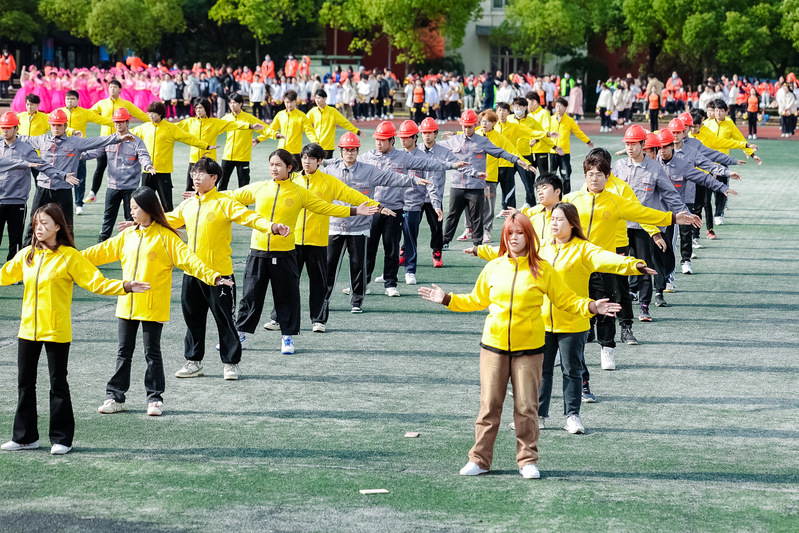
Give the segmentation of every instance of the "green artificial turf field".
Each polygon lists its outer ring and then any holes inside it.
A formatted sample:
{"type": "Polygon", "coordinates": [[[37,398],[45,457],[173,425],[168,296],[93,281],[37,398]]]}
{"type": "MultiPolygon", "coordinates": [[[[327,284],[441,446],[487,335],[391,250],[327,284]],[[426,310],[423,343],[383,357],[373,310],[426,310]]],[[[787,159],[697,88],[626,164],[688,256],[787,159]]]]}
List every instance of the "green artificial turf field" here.
{"type": "MultiPolygon", "coordinates": [[[[213,335],[207,339],[206,378],[180,380],[172,376],[182,364],[184,326],[179,303],[181,273],[175,272],[171,321],[165,328],[162,346],[167,377],[164,417],[146,417],[143,351],[136,351],[126,413],[98,415],[114,365],[116,344],[115,300],[75,288],[70,377],[77,426],[73,453],[58,458],[48,455],[47,363],[40,363],[39,401],[42,450],[0,454],[0,531],[799,531],[799,452],[797,330],[799,319],[796,142],[762,141],[763,166],[746,165],[718,239],[697,252],[693,276],[677,275],[678,294],[668,295],[669,308],[652,308],[655,322],[633,326],[642,345],[617,348],[615,373],[599,370],[599,345],[589,344],[586,351],[598,404],[582,406],[586,435],[574,436],[562,431],[560,377],[555,378],[550,428],[543,431],[539,440],[541,480],[525,480],[518,476],[508,397],[490,475],[472,479],[457,476],[471,445],[479,403],[478,344],[485,314],[456,314],[418,298],[415,288],[400,284],[401,298],[387,298],[373,282],[362,316],[349,314],[346,270],[340,274],[327,334],[311,334],[307,313],[307,280],[303,278],[303,331],[293,357],[279,354],[280,334],[261,329],[247,341],[240,382],[224,382],[213,335]],[[361,495],[359,489],[382,489],[389,494],[361,495]],[[418,431],[419,438],[404,438],[405,431],[418,431]]],[[[22,286],[0,288],[0,431],[9,439],[16,401],[16,348],[22,286]]],[[[444,254],[445,269],[433,270],[428,246],[429,230],[422,224],[419,282],[459,292],[469,292],[483,264],[459,252],[466,246],[457,242],[444,254]]],[[[79,249],[95,243],[102,217],[102,196],[75,221],[79,249]]],[[[242,281],[250,231],[235,227],[234,258],[237,280],[242,281]]],[[[264,179],[271,142],[254,150],[253,179],[264,179]]],[[[189,148],[177,145],[174,183],[181,189],[189,148]]],[[[573,187],[580,187],[584,145],[575,142],[573,187]]],[[[602,135],[593,140],[613,151],[621,147],[620,136],[602,135]]],[[[102,269],[110,278],[121,275],[117,264],[102,269]]]]}

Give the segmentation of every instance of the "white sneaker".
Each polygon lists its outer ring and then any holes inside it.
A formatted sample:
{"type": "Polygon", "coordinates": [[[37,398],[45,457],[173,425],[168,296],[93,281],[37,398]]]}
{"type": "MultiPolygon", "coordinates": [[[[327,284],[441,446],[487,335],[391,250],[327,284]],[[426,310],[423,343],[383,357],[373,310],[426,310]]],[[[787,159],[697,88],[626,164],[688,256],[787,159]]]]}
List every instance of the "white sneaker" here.
{"type": "Polygon", "coordinates": [[[469,462],[460,470],[459,474],[462,476],[474,476],[486,474],[490,470],[481,468],[480,466],[473,462],[469,462]]]}
{"type": "Polygon", "coordinates": [[[238,380],[240,376],[240,370],[238,364],[224,364],[223,376],[225,380],[238,380]]]}
{"type": "Polygon", "coordinates": [[[482,240],[483,244],[487,244],[492,242],[492,238],[490,233],[487,233],[485,231],[482,240]]]}
{"type": "Polygon", "coordinates": [[[362,307],[354,306],[351,309],[351,313],[354,314],[358,314],[363,313],[362,307]]]}
{"type": "MultiPolygon", "coordinates": [[[[349,287],[346,288],[341,291],[345,294],[349,295],[351,291],[351,288],[349,287]]],[[[369,295],[372,293],[371,289],[367,287],[365,291],[365,295],[369,295]]]]}
{"type": "MultiPolygon", "coordinates": [[[[238,332],[239,336],[239,340],[241,345],[241,349],[244,350],[246,349],[246,334],[242,332],[238,332]]],[[[218,351],[220,351],[220,344],[216,344],[214,348],[218,351]]],[[[266,324],[265,327],[266,329],[266,324]]]]}
{"type": "Polygon", "coordinates": [[[508,426],[511,430],[515,430],[515,422],[510,422],[508,425],[508,426]]]}
{"type": "Polygon", "coordinates": [[[692,251],[691,258],[692,259],[697,259],[698,257],[697,253],[692,251]]]}
{"type": "Polygon", "coordinates": [[[467,241],[472,239],[472,233],[469,229],[465,230],[463,234],[457,237],[456,240],[461,241],[467,241]]]}
{"type": "Polygon", "coordinates": [[[324,333],[326,330],[326,324],[319,322],[314,322],[312,326],[312,331],[315,332],[324,333]]]}
{"type": "Polygon", "coordinates": [[[390,297],[398,297],[401,295],[396,287],[389,287],[385,289],[385,294],[390,297]]]}
{"type": "Polygon", "coordinates": [[[667,293],[676,293],[677,291],[676,285],[673,283],[667,283],[664,292],[667,293]]]}
{"type": "Polygon", "coordinates": [[[60,444],[54,444],[51,448],[50,455],[64,455],[72,450],[72,446],[67,446],[60,444]]]}
{"type": "Polygon", "coordinates": [[[147,414],[149,416],[161,416],[163,413],[163,401],[156,401],[148,403],[147,414]]]}
{"type": "Polygon", "coordinates": [[[416,273],[406,273],[405,276],[405,283],[408,285],[415,285],[417,284],[417,280],[415,274],[416,273]]]}
{"type": "Polygon", "coordinates": [[[32,443],[26,444],[21,444],[13,441],[9,441],[1,445],[0,444],[0,449],[7,451],[18,451],[31,450],[38,449],[40,445],[38,440],[32,443]]]}
{"type": "Polygon", "coordinates": [[[83,208],[82,206],[76,206],[76,215],[81,215],[84,213],[83,208]]]}
{"type": "Polygon", "coordinates": [[[753,140],[757,140],[757,136],[756,134],[752,134],[754,135],[752,136],[753,140]]]}
{"type": "Polygon", "coordinates": [[[692,238],[692,248],[697,249],[701,249],[704,247],[703,246],[698,238],[694,238],[693,240],[692,238]]]}
{"type": "Polygon", "coordinates": [[[175,373],[175,377],[180,378],[189,378],[200,377],[204,376],[202,361],[197,361],[189,360],[175,373]]]}
{"type": "Polygon", "coordinates": [[[281,346],[281,354],[295,354],[295,347],[293,337],[288,335],[282,337],[281,346]]]}
{"type": "Polygon", "coordinates": [[[714,225],[719,226],[724,225],[723,218],[724,217],[714,217],[714,225]]]}
{"type": "Polygon", "coordinates": [[[615,370],[616,368],[614,357],[614,348],[606,347],[602,346],[601,349],[601,368],[604,370],[615,370]]]}
{"type": "Polygon", "coordinates": [[[687,261],[682,264],[682,273],[685,274],[693,274],[691,261],[687,261]]]}
{"type": "Polygon", "coordinates": [[[125,410],[125,406],[124,402],[121,403],[109,398],[97,409],[99,413],[107,414],[111,414],[121,412],[125,410]]]}
{"type": "Polygon", "coordinates": [[[542,430],[546,428],[547,424],[547,418],[549,417],[538,417],[538,422],[539,430],[542,430]]]}
{"type": "Polygon", "coordinates": [[[264,324],[264,329],[272,331],[275,331],[280,330],[280,325],[277,321],[273,320],[270,320],[270,321],[264,324]]]}
{"type": "Polygon", "coordinates": [[[572,434],[584,434],[585,430],[580,418],[579,415],[569,415],[566,420],[566,424],[564,428],[566,431],[572,434]]]}
{"type": "Polygon", "coordinates": [[[377,283],[384,283],[384,277],[381,275],[374,279],[374,282],[377,283]]]}
{"type": "Polygon", "coordinates": [[[540,479],[540,472],[536,465],[531,463],[526,465],[519,469],[519,473],[526,479],[540,479]]]}
{"type": "Polygon", "coordinates": [[[90,191],[86,195],[84,199],[84,203],[91,203],[96,201],[96,195],[94,192],[90,191]]]}

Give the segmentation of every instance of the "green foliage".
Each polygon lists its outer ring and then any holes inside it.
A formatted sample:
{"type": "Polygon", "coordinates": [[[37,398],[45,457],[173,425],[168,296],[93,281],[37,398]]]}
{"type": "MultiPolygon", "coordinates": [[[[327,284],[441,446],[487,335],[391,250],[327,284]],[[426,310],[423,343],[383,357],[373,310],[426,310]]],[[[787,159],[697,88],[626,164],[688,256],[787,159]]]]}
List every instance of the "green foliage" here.
{"type": "Polygon", "coordinates": [[[209,17],[216,22],[221,23],[237,21],[244,26],[263,44],[269,43],[276,36],[282,35],[285,27],[301,18],[310,19],[316,16],[321,2],[317,0],[218,0],[208,13],[209,17]]]}
{"type": "Polygon", "coordinates": [[[42,19],[36,13],[35,9],[31,9],[31,2],[20,0],[0,0],[0,38],[28,43],[32,43],[40,36],[43,29],[42,19]]]}

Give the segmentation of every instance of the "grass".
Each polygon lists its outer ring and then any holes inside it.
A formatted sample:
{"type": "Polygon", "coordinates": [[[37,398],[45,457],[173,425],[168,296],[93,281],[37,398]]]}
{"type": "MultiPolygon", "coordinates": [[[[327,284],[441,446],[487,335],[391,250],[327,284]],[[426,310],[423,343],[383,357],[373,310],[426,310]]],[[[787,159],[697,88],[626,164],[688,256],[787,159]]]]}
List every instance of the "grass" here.
{"type": "MultiPolygon", "coordinates": [[[[363,316],[349,314],[345,272],[340,275],[326,335],[312,334],[307,316],[307,282],[303,278],[303,334],[297,338],[297,355],[280,356],[278,333],[259,330],[245,351],[240,382],[224,382],[213,336],[207,340],[206,378],[181,381],[171,376],[183,363],[183,325],[179,301],[180,273],[175,273],[171,321],[164,329],[163,345],[167,385],[163,418],[146,418],[141,350],[134,358],[128,413],[97,415],[116,356],[115,300],[75,289],[70,376],[77,428],[73,454],[53,458],[45,450],[0,454],[0,531],[511,531],[541,529],[559,531],[796,531],[799,527],[799,454],[797,332],[799,313],[797,221],[793,142],[763,141],[764,166],[745,166],[719,239],[698,252],[694,276],[677,275],[678,292],[668,298],[671,307],[653,309],[655,323],[634,325],[641,346],[619,346],[616,373],[599,371],[599,346],[589,345],[587,354],[599,403],[582,407],[585,436],[570,436],[560,429],[545,429],[539,443],[542,481],[523,480],[517,473],[508,401],[490,475],[475,479],[456,475],[473,443],[473,423],[479,407],[478,345],[484,314],[455,314],[423,301],[401,284],[402,298],[367,297],[363,316]],[[363,496],[358,490],[384,487],[390,494],[363,496]],[[403,438],[405,431],[420,431],[419,439],[403,438]]],[[[22,286],[0,289],[0,424],[10,434],[16,399],[16,342],[22,286]]],[[[483,263],[460,253],[460,243],[446,253],[444,270],[432,270],[424,224],[418,281],[465,293],[470,289],[483,263]]],[[[76,220],[79,248],[95,243],[101,220],[101,199],[76,220]]],[[[250,231],[234,227],[234,265],[241,281],[250,231]]],[[[47,366],[40,363],[39,397],[42,443],[47,444],[47,366]]],[[[263,180],[271,144],[257,148],[252,176],[263,180]]],[[[555,427],[561,398],[556,377],[552,414],[555,427]]],[[[175,168],[183,168],[189,148],[178,146],[175,168]]],[[[611,150],[621,144],[618,136],[600,137],[611,150]]],[[[117,264],[102,269],[111,277],[121,274],[117,264]]],[[[584,155],[584,148],[575,146],[575,162],[584,155]]],[[[179,187],[184,178],[177,171],[172,178],[179,187]]]]}

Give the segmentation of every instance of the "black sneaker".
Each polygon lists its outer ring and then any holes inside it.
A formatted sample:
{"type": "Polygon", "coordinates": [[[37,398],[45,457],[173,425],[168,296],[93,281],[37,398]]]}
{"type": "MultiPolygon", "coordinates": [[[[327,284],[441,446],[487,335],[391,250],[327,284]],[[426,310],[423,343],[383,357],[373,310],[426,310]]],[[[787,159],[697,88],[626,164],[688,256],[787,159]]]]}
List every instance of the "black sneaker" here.
{"type": "Polygon", "coordinates": [[[596,403],[596,396],[591,393],[590,389],[589,382],[585,381],[583,383],[582,395],[581,399],[582,403],[596,403]]]}
{"type": "Polygon", "coordinates": [[[656,293],[655,296],[655,303],[657,307],[667,307],[668,305],[664,298],[662,293],[656,293]]]}
{"type": "Polygon", "coordinates": [[[629,345],[637,345],[639,344],[636,338],[633,333],[631,326],[622,326],[621,331],[621,341],[629,345]]]}
{"type": "Polygon", "coordinates": [[[639,317],[639,321],[644,322],[652,322],[652,318],[649,312],[649,310],[648,306],[641,305],[640,310],[639,317]]]}

